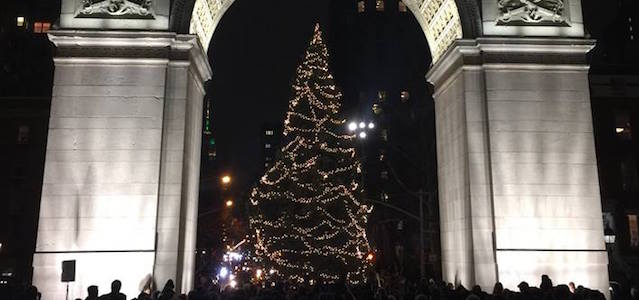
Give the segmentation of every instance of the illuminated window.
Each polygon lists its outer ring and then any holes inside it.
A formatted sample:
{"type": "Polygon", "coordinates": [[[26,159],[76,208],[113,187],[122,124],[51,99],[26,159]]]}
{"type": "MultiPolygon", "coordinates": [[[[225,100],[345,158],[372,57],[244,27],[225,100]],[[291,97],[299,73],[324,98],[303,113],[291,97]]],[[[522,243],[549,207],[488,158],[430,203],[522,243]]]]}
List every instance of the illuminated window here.
{"type": "Polygon", "coordinates": [[[407,12],[407,8],[406,4],[402,1],[399,1],[398,6],[399,13],[400,12],[407,12]]]}
{"type": "Polygon", "coordinates": [[[17,142],[19,144],[28,144],[29,142],[29,133],[30,129],[29,126],[23,125],[21,127],[20,125],[18,129],[17,142]]]}
{"type": "Polygon", "coordinates": [[[617,111],[615,114],[615,132],[618,137],[624,140],[631,140],[632,136],[632,131],[629,113],[625,111],[617,111]]]}
{"type": "Polygon", "coordinates": [[[633,248],[639,248],[639,216],[636,214],[630,214],[626,217],[628,217],[629,235],[630,246],[633,248]]]}
{"type": "Polygon", "coordinates": [[[365,2],[363,1],[358,1],[357,4],[357,10],[359,13],[363,13],[365,10],[365,2]]]}
{"type": "Polygon", "coordinates": [[[273,136],[274,135],[274,131],[272,130],[266,130],[265,133],[265,135],[269,136],[273,136]]]}
{"type": "Polygon", "coordinates": [[[403,103],[407,102],[410,98],[410,95],[408,91],[402,91],[400,94],[400,98],[402,102],[403,103]]]}
{"type": "Polygon", "coordinates": [[[50,27],[50,22],[35,22],[34,25],[34,32],[37,33],[45,33],[49,31],[50,27]]]}
{"type": "Polygon", "coordinates": [[[16,19],[16,23],[17,27],[24,27],[25,25],[25,18],[22,16],[18,16],[16,19]]]}
{"type": "Polygon", "coordinates": [[[271,144],[270,143],[266,143],[265,146],[266,149],[270,149],[271,148],[271,144]]]}
{"type": "Polygon", "coordinates": [[[376,11],[384,11],[384,0],[376,0],[376,11]]]}
{"type": "Polygon", "coordinates": [[[386,91],[378,91],[378,100],[381,102],[385,101],[387,96],[386,91]]]}

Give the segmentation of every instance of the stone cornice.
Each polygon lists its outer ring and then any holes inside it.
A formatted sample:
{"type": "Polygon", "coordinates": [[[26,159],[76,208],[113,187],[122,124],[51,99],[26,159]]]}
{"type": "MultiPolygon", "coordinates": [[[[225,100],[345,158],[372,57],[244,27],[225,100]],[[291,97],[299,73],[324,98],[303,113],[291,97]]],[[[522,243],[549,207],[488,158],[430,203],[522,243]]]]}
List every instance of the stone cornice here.
{"type": "Polygon", "coordinates": [[[57,48],[54,60],[69,59],[125,59],[129,60],[142,59],[164,60],[168,62],[181,62],[193,65],[202,80],[208,80],[211,76],[211,71],[206,54],[195,35],[180,35],[170,32],[114,31],[70,30],[51,30],[48,35],[57,48]]]}
{"type": "Polygon", "coordinates": [[[483,68],[578,68],[582,69],[588,67],[586,54],[595,44],[594,40],[562,38],[488,38],[468,40],[457,40],[431,69],[426,76],[427,80],[433,84],[436,90],[448,77],[464,67],[483,68]]]}

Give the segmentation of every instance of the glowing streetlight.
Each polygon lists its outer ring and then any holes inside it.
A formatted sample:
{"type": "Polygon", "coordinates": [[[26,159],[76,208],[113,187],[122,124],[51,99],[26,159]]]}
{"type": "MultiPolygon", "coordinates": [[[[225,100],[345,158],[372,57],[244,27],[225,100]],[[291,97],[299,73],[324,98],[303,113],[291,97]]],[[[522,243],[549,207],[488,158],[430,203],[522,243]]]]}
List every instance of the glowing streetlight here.
{"type": "Polygon", "coordinates": [[[351,131],[355,131],[357,128],[357,123],[353,122],[350,122],[348,126],[348,129],[351,131]]]}
{"type": "Polygon", "coordinates": [[[359,137],[363,139],[366,138],[367,135],[366,132],[363,131],[359,133],[359,137]]]}
{"type": "Polygon", "coordinates": [[[361,128],[362,129],[366,127],[366,123],[364,122],[360,122],[359,124],[359,128],[361,128]]]}
{"type": "Polygon", "coordinates": [[[373,129],[375,125],[373,124],[375,123],[369,122],[368,124],[368,128],[371,129],[373,129]]]}
{"type": "Polygon", "coordinates": [[[369,252],[366,257],[366,260],[370,262],[374,261],[375,257],[375,256],[373,252],[369,252]]]}
{"type": "Polygon", "coordinates": [[[234,203],[233,202],[232,200],[227,200],[225,204],[227,208],[228,207],[232,207],[234,203]]]}
{"type": "Polygon", "coordinates": [[[219,272],[219,274],[218,274],[220,278],[224,279],[225,278],[229,275],[229,272],[227,268],[226,267],[222,267],[219,272]]]}
{"type": "Polygon", "coordinates": [[[221,179],[222,183],[225,184],[225,185],[230,183],[231,181],[231,177],[228,175],[224,175],[221,179]]]}

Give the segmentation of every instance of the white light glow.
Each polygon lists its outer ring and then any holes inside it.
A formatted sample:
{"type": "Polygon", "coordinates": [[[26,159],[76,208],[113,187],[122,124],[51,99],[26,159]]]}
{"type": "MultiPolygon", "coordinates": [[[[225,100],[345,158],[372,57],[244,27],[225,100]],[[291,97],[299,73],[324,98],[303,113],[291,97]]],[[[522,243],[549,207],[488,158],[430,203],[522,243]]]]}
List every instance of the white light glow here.
{"type": "Polygon", "coordinates": [[[242,254],[235,252],[228,252],[228,256],[230,260],[241,261],[243,257],[242,254]]]}
{"type": "Polygon", "coordinates": [[[226,278],[229,274],[229,272],[227,268],[225,267],[221,267],[218,276],[219,274],[219,277],[223,279],[226,278]]]}
{"type": "Polygon", "coordinates": [[[625,129],[622,127],[617,127],[615,131],[617,132],[615,133],[620,133],[624,132],[625,129]]]}
{"type": "Polygon", "coordinates": [[[351,122],[350,124],[349,122],[348,129],[351,131],[353,131],[357,129],[357,124],[355,122],[351,122]]]}
{"type": "Polygon", "coordinates": [[[235,288],[237,285],[237,281],[233,280],[231,280],[229,284],[232,288],[235,288]]]}
{"type": "Polygon", "coordinates": [[[605,243],[608,244],[614,244],[616,239],[616,236],[614,235],[605,235],[604,238],[605,243]]]}
{"type": "Polygon", "coordinates": [[[367,136],[366,132],[360,132],[359,135],[359,137],[363,139],[367,137],[367,136]]]}
{"type": "Polygon", "coordinates": [[[25,18],[22,16],[18,16],[16,19],[16,25],[19,27],[24,27],[25,22],[25,18]]]}
{"type": "Polygon", "coordinates": [[[374,123],[370,122],[369,121],[368,127],[369,129],[373,129],[375,127],[374,123]]]}
{"type": "Polygon", "coordinates": [[[360,122],[359,124],[359,128],[361,128],[362,129],[366,127],[366,123],[364,122],[360,122]]]}

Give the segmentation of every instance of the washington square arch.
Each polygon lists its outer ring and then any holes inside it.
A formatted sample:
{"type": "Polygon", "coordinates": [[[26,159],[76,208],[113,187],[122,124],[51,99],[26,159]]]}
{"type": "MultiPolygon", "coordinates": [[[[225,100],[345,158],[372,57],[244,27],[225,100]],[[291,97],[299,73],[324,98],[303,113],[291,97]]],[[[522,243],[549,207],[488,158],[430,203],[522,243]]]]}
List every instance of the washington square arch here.
{"type": "MultiPolygon", "coordinates": [[[[548,274],[556,283],[574,282],[604,291],[608,291],[608,260],[605,247],[590,101],[586,55],[595,42],[584,38],[581,0],[403,0],[422,28],[434,60],[426,79],[434,85],[443,280],[468,287],[477,284],[487,291],[497,280],[513,290],[520,281],[537,282],[540,274],[548,274]]],[[[205,52],[216,29],[233,0],[62,0],[59,28],[48,33],[56,48],[53,92],[34,268],[33,284],[42,290],[44,299],[63,299],[66,287],[60,280],[62,260],[76,260],[76,282],[71,286],[70,297],[80,298],[89,285],[98,284],[103,291],[114,278],[122,280],[125,294],[134,295],[152,278],[160,283],[173,278],[178,292],[186,292],[193,287],[204,84],[216,70],[210,66],[205,52]]]]}

